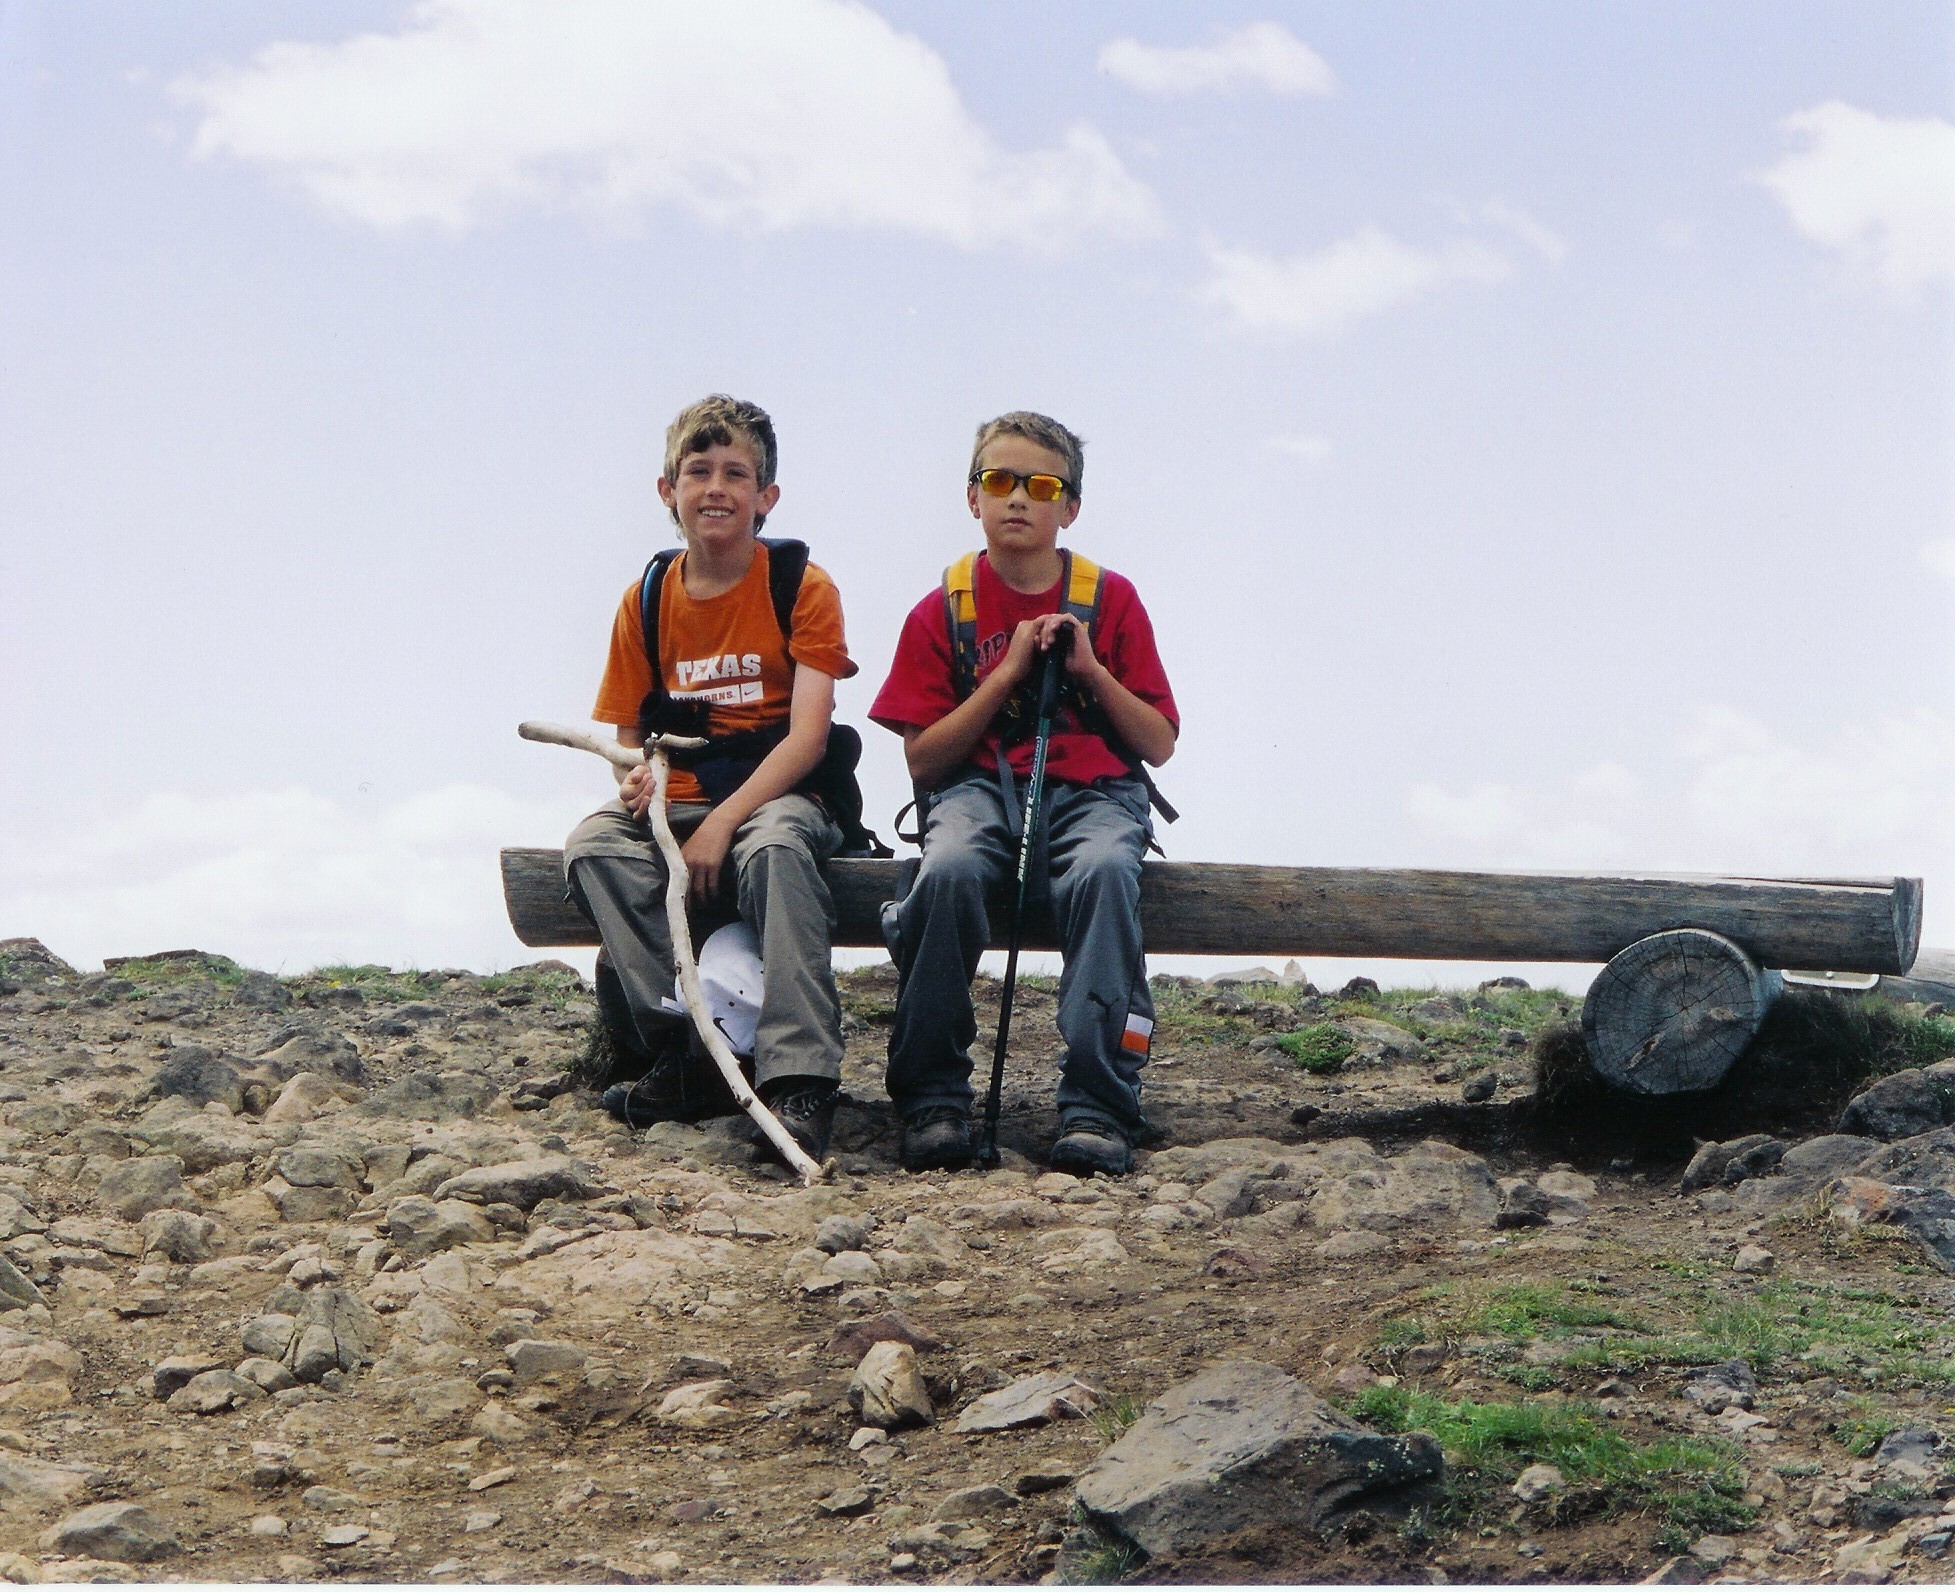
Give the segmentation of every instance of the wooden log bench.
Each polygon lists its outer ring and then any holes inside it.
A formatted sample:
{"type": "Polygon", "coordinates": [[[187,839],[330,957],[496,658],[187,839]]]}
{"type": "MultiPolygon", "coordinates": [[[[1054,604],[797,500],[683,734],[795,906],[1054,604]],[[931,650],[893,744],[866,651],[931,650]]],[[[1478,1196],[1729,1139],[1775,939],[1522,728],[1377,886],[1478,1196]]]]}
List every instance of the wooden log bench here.
{"type": "MultiPolygon", "coordinates": [[[[1584,1002],[1583,1026],[1591,1058],[1603,1077],[1633,1093],[1666,1094],[1713,1087],[1741,1053],[1779,992],[1781,968],[1906,975],[1919,949],[1922,891],[1919,879],[1780,879],[1677,874],[1607,875],[1336,868],[1150,861],[1143,866],[1140,916],[1151,953],[1275,957],[1330,956],[1432,960],[1606,963],[1584,1002]]],[[[525,946],[597,945],[596,929],[566,895],[559,850],[511,847],[500,854],[504,894],[512,926],[525,946]]],[[[882,947],[881,907],[898,894],[901,860],[838,859],[827,867],[841,948],[882,947]]],[[[1027,948],[1054,948],[1050,923],[1032,923],[1027,948]]]]}

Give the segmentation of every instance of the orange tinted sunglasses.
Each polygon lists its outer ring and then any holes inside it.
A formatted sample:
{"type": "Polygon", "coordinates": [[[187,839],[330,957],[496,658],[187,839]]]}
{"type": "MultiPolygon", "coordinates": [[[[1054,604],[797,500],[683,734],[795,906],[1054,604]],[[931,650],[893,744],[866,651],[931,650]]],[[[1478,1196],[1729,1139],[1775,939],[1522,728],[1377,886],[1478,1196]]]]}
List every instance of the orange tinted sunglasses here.
{"type": "Polygon", "coordinates": [[[987,495],[999,498],[1008,497],[1015,488],[1022,485],[1028,497],[1037,502],[1053,502],[1071,493],[1071,484],[1060,476],[1042,473],[1026,475],[1000,468],[989,468],[976,471],[969,477],[969,483],[976,486],[987,495]]]}

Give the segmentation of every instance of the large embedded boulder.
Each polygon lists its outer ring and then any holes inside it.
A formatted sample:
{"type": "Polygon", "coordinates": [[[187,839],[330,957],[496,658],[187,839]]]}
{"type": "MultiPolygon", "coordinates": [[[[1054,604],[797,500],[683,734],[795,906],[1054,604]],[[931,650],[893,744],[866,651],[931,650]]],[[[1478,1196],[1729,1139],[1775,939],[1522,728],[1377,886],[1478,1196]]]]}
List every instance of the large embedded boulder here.
{"type": "Polygon", "coordinates": [[[220,1102],[235,1114],[244,1108],[244,1080],[239,1068],[230,1060],[205,1046],[185,1045],[173,1048],[151,1082],[151,1093],[158,1098],[181,1098],[198,1107],[220,1102]]]}
{"type": "Polygon", "coordinates": [[[505,1203],[526,1211],[533,1209],[542,1199],[584,1200],[612,1191],[598,1182],[588,1167],[563,1155],[474,1168],[447,1179],[434,1192],[435,1201],[458,1199],[483,1204],[505,1203]]]}
{"type": "Polygon", "coordinates": [[[1931,1132],[1955,1120],[1955,1062],[1941,1062],[1930,1067],[1905,1069],[1875,1080],[1850,1101],[1839,1118],[1838,1131],[1889,1142],[1931,1132]]]}
{"type": "Polygon", "coordinates": [[[1345,1417],[1280,1368],[1255,1362],[1227,1362],[1212,1366],[1153,1401],[1135,1424],[1079,1477],[1076,1497],[1089,1522],[1155,1556],[1192,1555],[1246,1530],[1321,1533],[1362,1507],[1390,1511],[1408,1506],[1443,1477],[1444,1463],[1437,1443],[1429,1435],[1383,1436],[1345,1417]]]}

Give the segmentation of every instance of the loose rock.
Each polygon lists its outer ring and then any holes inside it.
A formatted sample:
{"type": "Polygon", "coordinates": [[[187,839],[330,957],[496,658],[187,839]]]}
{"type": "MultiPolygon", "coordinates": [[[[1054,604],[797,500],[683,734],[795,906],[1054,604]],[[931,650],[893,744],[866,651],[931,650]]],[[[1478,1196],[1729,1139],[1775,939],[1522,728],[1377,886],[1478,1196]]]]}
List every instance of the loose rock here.
{"type": "Polygon", "coordinates": [[[864,1355],[848,1385],[849,1404],[865,1424],[888,1430],[930,1424],[936,1416],[917,1365],[915,1349],[905,1342],[884,1341],[874,1344],[864,1355]]]}
{"type": "Polygon", "coordinates": [[[1167,1391],[1078,1478],[1077,1498],[1088,1519],[1153,1555],[1191,1553],[1247,1527],[1321,1531],[1359,1507],[1389,1507],[1405,1503],[1442,1476],[1445,1465],[1430,1436],[1385,1437],[1348,1420],[1280,1368],[1251,1362],[1225,1362],[1167,1391]]]}
{"type": "Polygon", "coordinates": [[[179,1540],[158,1517],[139,1504],[128,1502],[107,1502],[90,1506],[66,1518],[43,1534],[41,1544],[55,1552],[134,1564],[156,1562],[181,1552],[179,1540]]]}

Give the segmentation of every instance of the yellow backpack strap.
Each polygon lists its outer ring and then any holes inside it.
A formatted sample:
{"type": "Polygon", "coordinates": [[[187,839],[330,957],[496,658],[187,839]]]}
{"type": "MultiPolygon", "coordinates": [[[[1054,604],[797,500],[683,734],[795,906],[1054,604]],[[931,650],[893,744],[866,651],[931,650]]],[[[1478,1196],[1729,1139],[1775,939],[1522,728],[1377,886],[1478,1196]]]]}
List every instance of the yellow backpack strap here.
{"type": "Polygon", "coordinates": [[[960,702],[976,689],[977,663],[977,617],[975,597],[975,569],[978,553],[972,552],[963,556],[945,569],[943,580],[947,627],[950,644],[954,692],[960,702]]]}
{"type": "Polygon", "coordinates": [[[1090,636],[1096,623],[1102,592],[1104,572],[1101,567],[1083,555],[1067,551],[1064,555],[1064,592],[1061,605],[1063,611],[1079,619],[1087,628],[1090,636]]]}

